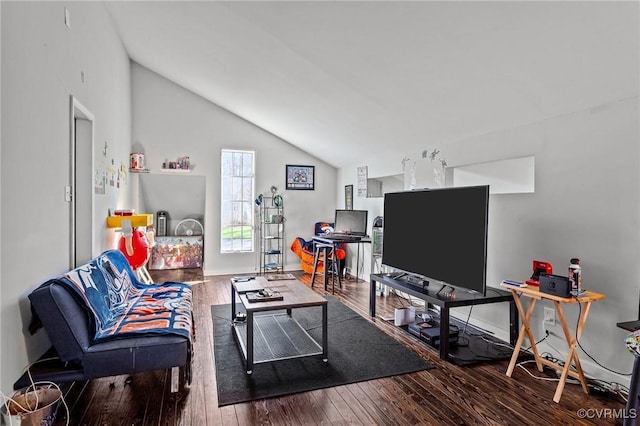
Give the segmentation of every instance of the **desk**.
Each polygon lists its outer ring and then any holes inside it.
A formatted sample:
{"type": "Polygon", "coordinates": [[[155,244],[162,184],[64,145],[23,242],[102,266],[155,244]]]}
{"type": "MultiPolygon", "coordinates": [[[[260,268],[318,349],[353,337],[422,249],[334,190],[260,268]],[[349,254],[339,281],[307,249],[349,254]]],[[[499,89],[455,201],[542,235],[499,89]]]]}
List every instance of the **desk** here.
{"type": "Polygon", "coordinates": [[[439,354],[440,358],[449,361],[450,344],[449,343],[450,309],[455,307],[472,306],[491,303],[504,302],[510,302],[509,316],[510,320],[510,344],[514,343],[517,335],[518,315],[512,294],[506,291],[498,289],[487,289],[488,296],[476,295],[460,291],[455,299],[442,296],[438,294],[438,286],[428,287],[422,287],[386,274],[370,274],[370,301],[369,310],[370,316],[374,317],[376,309],[376,282],[389,286],[423,300],[426,302],[440,307],[440,335],[439,354]]]}
{"type": "Polygon", "coordinates": [[[568,375],[580,381],[584,393],[589,394],[587,383],[576,350],[577,343],[583,331],[592,302],[607,298],[604,294],[596,293],[587,291],[583,296],[566,298],[540,292],[538,287],[530,286],[522,288],[501,284],[501,286],[508,289],[512,292],[517,308],[522,319],[522,325],[506,375],[511,378],[525,335],[529,340],[538,371],[543,372],[543,364],[554,369],[559,369],[559,365],[541,357],[538,352],[534,337],[529,324],[537,300],[547,300],[552,301],[558,316],[569,350],[561,376],[553,398],[554,402],[559,403],[568,375]],[[581,308],[577,327],[574,337],[568,324],[562,308],[562,304],[575,304],[580,302],[581,308]],[[530,302],[526,313],[518,294],[529,298],[530,302]],[[571,364],[575,364],[576,371],[570,370],[571,364]]]}
{"type": "MultiPolygon", "coordinates": [[[[358,276],[359,272],[359,261],[360,245],[364,243],[371,243],[370,237],[366,236],[359,239],[350,240],[346,240],[339,237],[334,238],[330,236],[313,236],[312,239],[315,243],[316,242],[323,244],[328,244],[333,245],[334,252],[337,245],[341,243],[348,244],[357,244],[356,269],[356,282],[359,278],[358,276]]],[[[325,271],[323,279],[324,291],[327,291],[328,276],[326,258],[325,261],[325,271]]]]}

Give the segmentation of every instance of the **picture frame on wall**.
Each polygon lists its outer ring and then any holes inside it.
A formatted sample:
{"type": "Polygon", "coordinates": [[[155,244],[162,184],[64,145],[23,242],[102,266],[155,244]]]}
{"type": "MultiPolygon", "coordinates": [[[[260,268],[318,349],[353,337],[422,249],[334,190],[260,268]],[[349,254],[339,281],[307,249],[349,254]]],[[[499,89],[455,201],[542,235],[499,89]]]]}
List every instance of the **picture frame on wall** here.
{"type": "Polygon", "coordinates": [[[353,210],[353,185],[345,185],[345,210],[353,210]]]}
{"type": "Polygon", "coordinates": [[[286,165],[286,190],[315,190],[315,166],[297,165],[286,165]]]}

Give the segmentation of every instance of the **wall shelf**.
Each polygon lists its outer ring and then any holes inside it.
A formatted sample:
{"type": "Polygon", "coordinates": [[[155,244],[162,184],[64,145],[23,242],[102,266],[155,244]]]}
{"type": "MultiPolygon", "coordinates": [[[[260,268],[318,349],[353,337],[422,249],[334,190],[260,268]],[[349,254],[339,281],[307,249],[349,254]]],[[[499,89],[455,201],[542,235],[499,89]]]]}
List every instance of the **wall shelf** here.
{"type": "Polygon", "coordinates": [[[192,169],[169,169],[163,168],[165,169],[160,169],[158,170],[162,173],[175,174],[188,174],[192,172],[192,169]]]}
{"type": "Polygon", "coordinates": [[[153,214],[135,214],[137,215],[123,216],[117,216],[113,215],[107,217],[107,228],[121,228],[123,220],[127,219],[131,221],[131,225],[133,228],[140,227],[146,227],[153,224],[153,214]]]}

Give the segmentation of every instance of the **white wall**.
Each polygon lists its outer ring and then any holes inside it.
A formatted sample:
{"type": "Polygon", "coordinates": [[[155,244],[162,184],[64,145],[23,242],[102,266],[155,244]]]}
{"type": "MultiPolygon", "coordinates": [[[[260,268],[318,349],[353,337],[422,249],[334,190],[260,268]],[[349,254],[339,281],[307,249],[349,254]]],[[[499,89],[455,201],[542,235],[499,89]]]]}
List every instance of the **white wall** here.
{"type": "MultiPolygon", "coordinates": [[[[1,213],[0,220],[2,257],[0,268],[2,333],[0,339],[2,392],[9,393],[15,380],[22,374],[23,369],[49,346],[43,331],[31,337],[26,329],[31,318],[27,294],[44,281],[68,270],[70,253],[69,235],[70,205],[64,198],[64,187],[70,183],[70,96],[74,95],[95,117],[94,129],[96,144],[108,143],[108,159],[114,159],[114,164],[128,164],[131,122],[129,60],[101,2],[6,2],[1,2],[2,102],[1,213]],[[71,29],[64,25],[64,6],[70,10],[71,29]]],[[[107,207],[121,207],[127,196],[127,185],[124,181],[121,188],[107,187],[106,194],[95,197],[95,238],[105,247],[107,207]]]]}
{"type": "MultiPolygon", "coordinates": [[[[2,275],[0,272],[0,309],[5,306],[2,302],[2,275]]],[[[2,358],[3,348],[3,340],[4,339],[0,338],[0,366],[3,364],[2,358]]],[[[2,241],[2,214],[1,201],[0,204],[0,241],[2,241]]],[[[3,381],[2,379],[3,375],[3,369],[0,367],[0,390],[4,390],[3,381]]],[[[2,164],[2,141],[3,139],[0,134],[0,164],[2,164]]],[[[2,174],[0,169],[0,200],[2,200],[2,174]]],[[[0,101],[0,129],[2,129],[2,106],[0,101]]],[[[0,267],[2,266],[2,244],[0,243],[0,267]]],[[[2,316],[0,313],[0,334],[3,329],[2,324],[2,316]]],[[[0,5],[0,25],[2,21],[2,8],[0,5]]],[[[2,68],[0,65],[0,81],[2,81],[2,68]]],[[[0,95],[2,92],[0,89],[0,95]]]]}
{"type": "Polygon", "coordinates": [[[266,193],[272,185],[277,186],[284,199],[286,261],[285,270],[301,269],[299,259],[288,249],[294,237],[300,236],[308,240],[312,236],[314,222],[333,218],[335,206],[332,202],[336,185],[336,169],[322,162],[269,133],[137,64],[132,62],[133,102],[133,147],[144,153],[146,165],[151,171],[158,170],[166,159],[173,161],[180,156],[189,155],[193,168],[192,174],[206,177],[204,270],[207,274],[245,273],[258,271],[257,254],[220,254],[220,154],[222,148],[250,150],[256,150],[256,193],[266,193]],[[316,182],[314,191],[284,191],[286,164],[315,165],[316,182]]]}
{"type": "MultiPolygon", "coordinates": [[[[139,204],[132,207],[139,211],[154,213],[160,210],[171,211],[167,221],[167,235],[174,235],[176,226],[184,219],[195,219],[203,223],[205,207],[205,197],[207,190],[204,176],[165,173],[161,174],[141,173],[132,179],[139,178],[139,204]]],[[[157,217],[153,217],[156,224],[156,233],[158,230],[157,217]]]]}
{"type": "MultiPolygon", "coordinates": [[[[634,319],[638,316],[640,236],[638,229],[640,214],[640,154],[639,99],[634,97],[538,122],[463,140],[440,147],[449,167],[531,155],[535,157],[535,192],[530,194],[498,194],[490,197],[487,283],[496,288],[502,279],[527,279],[531,273],[532,259],[550,260],[557,274],[565,274],[571,257],[579,257],[583,268],[585,289],[606,294],[606,300],[593,303],[585,331],[580,341],[583,348],[600,363],[619,372],[630,372],[633,359],[624,348],[623,339],[628,333],[616,327],[616,322],[634,319]]],[[[472,318],[507,332],[507,305],[474,306],[472,318]]],[[[432,163],[411,152],[403,154],[417,160],[419,187],[433,186],[432,163]]],[[[580,358],[588,374],[623,382],[630,380],[606,372],[593,364],[585,354],[580,358]]],[[[382,199],[355,199],[354,208],[369,208],[373,215],[382,214],[382,199]]],[[[354,183],[356,164],[339,170],[338,188],[354,183]]],[[[537,308],[532,323],[539,338],[543,337],[541,303],[537,308]]],[[[385,174],[401,173],[402,153],[387,162],[391,170],[384,170],[385,174]]],[[[576,305],[565,309],[570,326],[576,323],[578,312],[576,305]]],[[[566,354],[564,341],[552,336],[551,345],[566,354]]],[[[371,168],[374,172],[385,167],[373,161],[371,168]]],[[[560,337],[563,333],[558,326],[555,331],[560,337]]],[[[542,350],[556,351],[547,345],[542,350]]]]}

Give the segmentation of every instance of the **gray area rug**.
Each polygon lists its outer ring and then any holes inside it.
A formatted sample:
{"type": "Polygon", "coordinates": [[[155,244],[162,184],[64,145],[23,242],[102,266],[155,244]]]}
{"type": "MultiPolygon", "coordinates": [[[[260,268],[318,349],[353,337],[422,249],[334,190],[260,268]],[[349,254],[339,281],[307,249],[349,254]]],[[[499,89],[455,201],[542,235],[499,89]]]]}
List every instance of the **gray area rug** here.
{"type": "MultiPolygon", "coordinates": [[[[328,362],[324,363],[320,357],[299,358],[255,365],[251,375],[246,374],[241,352],[234,337],[230,319],[231,304],[211,306],[214,329],[214,353],[219,407],[232,404],[359,382],[429,369],[433,366],[333,297],[327,296],[328,302],[328,362]]],[[[293,309],[293,316],[314,339],[321,342],[321,307],[293,309]]]]}

